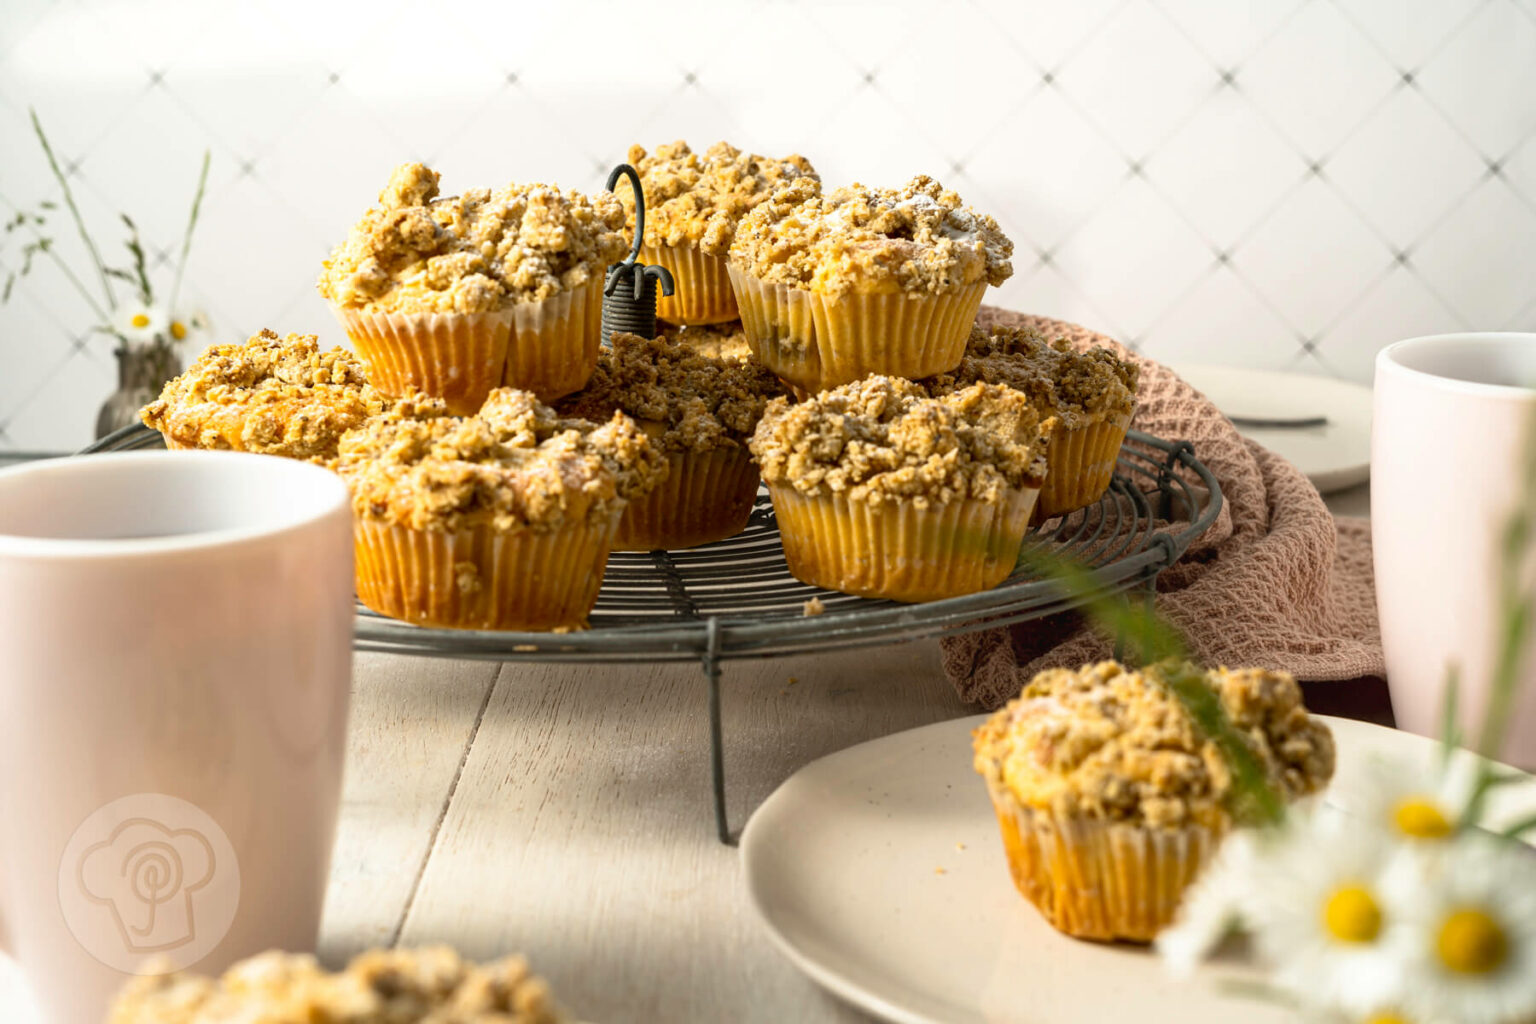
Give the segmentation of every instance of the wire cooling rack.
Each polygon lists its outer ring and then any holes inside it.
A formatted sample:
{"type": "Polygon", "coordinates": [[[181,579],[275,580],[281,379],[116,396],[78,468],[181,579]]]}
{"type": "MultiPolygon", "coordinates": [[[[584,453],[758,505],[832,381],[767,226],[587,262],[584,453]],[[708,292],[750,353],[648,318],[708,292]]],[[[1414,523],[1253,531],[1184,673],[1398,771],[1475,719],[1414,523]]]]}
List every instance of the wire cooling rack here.
{"type": "MultiPolygon", "coordinates": [[[[697,661],[707,676],[715,817],[720,840],[731,842],[726,813],[719,682],[724,661],[824,651],[959,634],[1041,618],[1071,609],[1082,603],[1051,582],[1032,578],[1022,566],[993,590],[915,605],[853,597],[802,583],[788,573],[771,504],[764,490],[759,495],[747,529],[736,537],[689,550],[611,555],[589,629],[565,634],[452,630],[418,627],[381,616],[358,605],[356,650],[478,660],[596,662],[697,661]],[[825,610],[817,616],[804,613],[810,599],[819,598],[825,610]]],[[[1087,567],[1103,594],[1152,593],[1159,573],[1174,563],[1218,515],[1223,501],[1217,481],[1186,441],[1168,441],[1132,430],[1120,452],[1112,485],[1098,504],[1033,529],[1027,541],[1087,567]]],[[[99,440],[85,453],[162,448],[161,435],[138,423],[99,440]]]]}

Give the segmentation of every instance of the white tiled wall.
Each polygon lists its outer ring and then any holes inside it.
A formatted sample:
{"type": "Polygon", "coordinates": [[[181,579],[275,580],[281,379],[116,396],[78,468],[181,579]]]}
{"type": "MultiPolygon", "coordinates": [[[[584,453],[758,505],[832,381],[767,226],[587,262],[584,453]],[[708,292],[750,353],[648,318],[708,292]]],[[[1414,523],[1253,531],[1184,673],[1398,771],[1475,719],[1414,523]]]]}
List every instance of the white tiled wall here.
{"type": "MultiPolygon", "coordinates": [[[[730,140],[765,153],[803,151],[831,182],[895,183],[927,171],[997,217],[1017,244],[1016,274],[991,300],[1089,324],[1161,358],[1294,368],[1367,380],[1374,350],[1399,336],[1463,328],[1536,328],[1536,0],[859,0],[855,2],[501,2],[470,5],[384,0],[355,6],[312,0],[4,0],[0,5],[0,215],[55,194],[25,117],[34,106],[51,132],[92,228],[108,248],[118,245],[117,210],[132,212],[162,262],[176,245],[203,147],[215,160],[185,289],[211,315],[219,338],[236,340],[264,325],[342,339],[312,285],[321,258],[371,200],[395,162],[418,158],[442,170],[447,188],[533,179],[592,189],[631,142],[730,140]]],[[[87,441],[95,407],[113,383],[109,348],[55,266],[41,265],[0,312],[0,447],[68,449],[87,441]]],[[[65,233],[58,248],[79,267],[80,245],[65,233]]]]}

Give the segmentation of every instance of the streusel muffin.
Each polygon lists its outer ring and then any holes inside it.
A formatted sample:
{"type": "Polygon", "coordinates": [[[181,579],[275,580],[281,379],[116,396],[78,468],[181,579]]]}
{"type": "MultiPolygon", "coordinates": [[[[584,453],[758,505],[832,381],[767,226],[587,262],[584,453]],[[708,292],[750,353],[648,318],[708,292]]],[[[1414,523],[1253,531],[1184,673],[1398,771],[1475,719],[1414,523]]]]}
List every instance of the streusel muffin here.
{"type": "MultiPolygon", "coordinates": [[[[999,822],[1010,869],[1017,888],[1058,930],[1083,939],[1149,941],[1173,919],[1182,896],[1234,822],[1232,773],[1217,744],[1204,734],[1160,677],[1168,665],[1137,672],[1109,660],[1076,670],[1054,669],[1039,673],[1016,698],[974,731],[974,767],[985,778],[999,822]]],[[[1284,799],[1293,799],[1320,791],[1332,776],[1336,751],[1328,728],[1307,715],[1298,684],[1289,674],[1258,669],[1216,669],[1203,678],[1284,799]]]]}
{"type": "Polygon", "coordinates": [[[539,630],[580,628],[595,601],[619,518],[627,502],[652,488],[665,470],[664,458],[633,420],[619,412],[602,425],[559,417],[528,392],[497,388],[474,417],[454,417],[404,401],[342,438],[333,468],[347,481],[352,491],[358,598],[374,611],[410,622],[458,628],[539,630]]]}
{"type": "Polygon", "coordinates": [[[503,383],[551,400],[581,388],[593,368],[600,339],[602,284],[607,266],[626,252],[622,207],[612,194],[585,195],[540,184],[471,189],[452,197],[439,197],[439,175],[417,162],[397,167],[379,198],[380,206],[368,211],[326,261],[318,285],[367,364],[373,384],[393,396],[416,390],[445,399],[456,414],[474,413],[491,389],[503,383]]]}
{"type": "Polygon", "coordinates": [[[859,184],[821,195],[819,183],[804,178],[779,191],[742,220],[730,251],[729,271],[753,354],[788,383],[811,394],[873,374],[919,378],[949,371],[959,363],[986,286],[1000,284],[1010,276],[1012,245],[992,218],[962,205],[959,195],[920,175],[900,189],[873,189],[859,184]]]}
{"type": "Polygon", "coordinates": [[[971,331],[964,358],[955,370],[923,382],[936,394],[982,381],[1003,384],[1024,392],[1038,408],[1057,417],[1060,423],[1047,451],[1048,472],[1034,513],[1037,521],[1069,513],[1099,500],[1109,485],[1134,409],[1140,368],[1102,347],[1078,352],[1062,341],[1050,342],[1031,329],[997,326],[988,329],[977,325],[971,331]]]}
{"type": "Polygon", "coordinates": [[[1044,452],[1056,421],[1040,416],[1021,393],[1002,386],[981,384],[934,398],[907,379],[875,375],[791,406],[784,398],[771,401],[750,443],[770,492],[790,572],[802,581],[853,594],[920,602],[974,592],[997,585],[1014,569],[1045,468],[1044,452]]]}
{"type": "Polygon", "coordinates": [[[216,979],[186,972],[133,978],[113,1002],[106,1024],[321,1024],[560,1024],[568,1019],[553,1001],[547,982],[530,972],[526,959],[514,955],[482,966],[466,962],[448,946],[418,949],[376,950],[356,956],[342,973],[327,973],[312,956],[270,951],[237,963],[216,979]]]}
{"type": "Polygon", "coordinates": [[[663,339],[647,340],[631,334],[616,333],[600,356],[599,365],[586,389],[564,400],[558,408],[565,414],[603,421],[619,411],[632,416],[666,457],[669,469],[665,480],[647,495],[630,503],[622,516],[614,543],[615,550],[648,550],[686,548],[736,535],[746,527],[759,486],[759,474],[746,444],[770,399],[784,394],[778,379],[759,364],[710,358],[663,339]]]}
{"type": "MultiPolygon", "coordinates": [[[[798,178],[817,178],[807,159],[795,154],[779,160],[745,152],[722,141],[698,155],[682,140],[658,146],[650,153],[638,145],[630,147],[627,159],[640,175],[646,199],[646,227],[639,260],[667,267],[675,281],[674,295],[657,297],[657,315],[661,320],[680,325],[715,323],[737,319],[737,305],[724,262],[739,221],[778,188],[798,178]]],[[[632,231],[634,224],[634,201],[631,191],[620,188],[632,231]]]]}
{"type": "Polygon", "coordinates": [[[282,338],[267,329],[242,344],[222,344],[209,347],[180,375],[166,383],[159,398],[141,409],[140,420],[162,434],[167,448],[234,450],[309,460],[334,458],[340,436],[380,412],[386,402],[367,382],[360,360],[340,347],[321,351],[314,335],[290,334],[282,338]]]}
{"type": "Polygon", "coordinates": [[[733,320],[717,324],[689,326],[660,325],[660,336],[670,343],[682,346],[700,355],[735,362],[746,362],[752,357],[741,321],[733,320]]]}

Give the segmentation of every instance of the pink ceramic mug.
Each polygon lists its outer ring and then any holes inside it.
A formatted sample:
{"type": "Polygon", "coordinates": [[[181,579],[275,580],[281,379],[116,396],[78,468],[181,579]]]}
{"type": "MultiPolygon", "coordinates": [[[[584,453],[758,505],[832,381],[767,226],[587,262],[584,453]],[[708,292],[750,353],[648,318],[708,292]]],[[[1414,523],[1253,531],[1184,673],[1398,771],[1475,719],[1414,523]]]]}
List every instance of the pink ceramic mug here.
{"type": "MultiPolygon", "coordinates": [[[[1459,665],[1462,723],[1472,731],[1482,722],[1496,641],[1496,592],[1502,527],[1517,497],[1518,463],[1536,408],[1536,334],[1476,333],[1430,336],[1400,341],[1380,351],[1376,363],[1371,471],[1371,508],[1376,588],[1391,697],[1398,726],[1424,735],[1439,735],[1447,665],[1459,665]]],[[[1536,651],[1525,661],[1521,698],[1501,757],[1525,769],[1536,769],[1536,651]]]]}
{"type": "Polygon", "coordinates": [[[48,1024],[100,1024],[112,993],[131,975],[188,966],[210,973],[267,948],[310,949],[315,942],[339,803],[350,676],[353,613],[350,508],[343,482],[322,468],[279,458],[212,452],[144,452],[63,459],[0,471],[0,950],[14,958],[48,1024]]]}

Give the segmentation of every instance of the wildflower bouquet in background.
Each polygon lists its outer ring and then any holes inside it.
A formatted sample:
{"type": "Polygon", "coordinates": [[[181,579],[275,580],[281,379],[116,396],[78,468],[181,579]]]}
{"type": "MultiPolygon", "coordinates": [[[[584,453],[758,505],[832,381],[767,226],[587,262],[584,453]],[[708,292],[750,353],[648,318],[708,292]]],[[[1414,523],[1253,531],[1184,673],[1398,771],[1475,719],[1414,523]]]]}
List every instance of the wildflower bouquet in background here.
{"type": "Polygon", "coordinates": [[[16,255],[8,259],[0,303],[9,302],[17,281],[29,274],[40,259],[50,260],[66,278],[94,317],[91,330],[117,339],[114,350],[119,366],[119,389],[102,408],[95,431],[98,437],[134,421],[138,408],[156,396],[164,382],[180,372],[182,343],[207,330],[206,316],[179,306],[180,290],[207,180],[210,158],[205,151],[171,286],[163,300],[156,296],[137,224],[125,213],[119,216],[127,231],[127,262],[121,266],[107,263],[84,223],[65,174],[34,110],[31,122],[51,171],[62,193],[64,206],[91,260],[87,271],[80,275],[60,256],[50,233],[50,218],[57,213],[57,204],[46,200],[29,209],[19,209],[4,225],[4,245],[22,239],[16,255]]]}
{"type": "Polygon", "coordinates": [[[1281,814],[1263,827],[1232,833],[1208,869],[1186,895],[1179,921],[1157,938],[1158,950],[1176,971],[1188,972],[1232,932],[1244,934],[1270,974],[1263,990],[1318,1021],[1368,1024],[1536,1024],[1536,853],[1522,839],[1536,833],[1536,816],[1492,829],[1486,811],[1490,794],[1501,788],[1531,783],[1528,776],[1496,767],[1491,761],[1506,733],[1536,601],[1533,567],[1536,547],[1536,431],[1532,430],[1523,459],[1521,500],[1504,528],[1500,590],[1499,646],[1489,700],[1474,746],[1486,759],[1454,754],[1463,741],[1458,722],[1455,672],[1447,679],[1443,755],[1434,766],[1405,760],[1377,763],[1360,804],[1346,811],[1322,803],[1281,814]]]}

